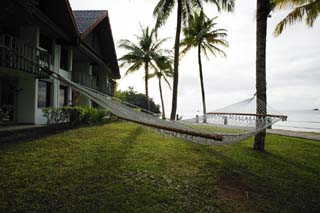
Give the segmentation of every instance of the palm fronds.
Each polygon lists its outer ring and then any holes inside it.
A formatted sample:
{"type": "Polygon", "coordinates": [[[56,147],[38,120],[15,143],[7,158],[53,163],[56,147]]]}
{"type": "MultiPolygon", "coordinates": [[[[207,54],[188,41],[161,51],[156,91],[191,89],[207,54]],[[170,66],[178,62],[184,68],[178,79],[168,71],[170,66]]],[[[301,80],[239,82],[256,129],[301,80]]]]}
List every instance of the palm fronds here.
{"type": "Polygon", "coordinates": [[[312,27],[320,12],[320,0],[274,0],[275,8],[276,9],[283,9],[294,8],[283,20],[278,23],[274,31],[274,36],[279,36],[288,25],[291,25],[295,23],[300,22],[305,18],[305,21],[308,26],[312,27]]]}

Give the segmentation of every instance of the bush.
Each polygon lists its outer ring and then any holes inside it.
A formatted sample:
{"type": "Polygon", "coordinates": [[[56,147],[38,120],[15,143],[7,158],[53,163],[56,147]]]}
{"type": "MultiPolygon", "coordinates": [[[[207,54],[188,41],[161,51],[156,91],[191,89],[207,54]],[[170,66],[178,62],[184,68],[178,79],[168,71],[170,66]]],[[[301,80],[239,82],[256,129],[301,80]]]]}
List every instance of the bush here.
{"type": "Polygon", "coordinates": [[[72,107],[66,106],[68,107],[54,108],[47,108],[43,109],[43,114],[47,119],[47,123],[49,127],[68,127],[70,128],[78,126],[85,124],[89,124],[89,125],[106,122],[110,120],[111,118],[111,113],[107,110],[91,108],[87,107],[72,107]]]}

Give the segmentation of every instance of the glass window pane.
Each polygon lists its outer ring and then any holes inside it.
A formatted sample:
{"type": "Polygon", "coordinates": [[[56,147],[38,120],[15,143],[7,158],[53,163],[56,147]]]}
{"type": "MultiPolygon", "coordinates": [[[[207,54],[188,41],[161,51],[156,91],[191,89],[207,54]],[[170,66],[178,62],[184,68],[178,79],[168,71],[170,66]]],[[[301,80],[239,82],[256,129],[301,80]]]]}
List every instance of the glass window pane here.
{"type": "Polygon", "coordinates": [[[46,83],[44,82],[39,81],[38,88],[38,107],[41,108],[45,107],[46,105],[46,83]]]}
{"type": "Polygon", "coordinates": [[[59,106],[66,106],[67,104],[67,88],[63,86],[60,87],[59,100],[59,106]]]}
{"type": "Polygon", "coordinates": [[[50,84],[46,82],[42,81],[39,81],[38,84],[38,107],[40,108],[49,107],[50,105],[50,84]]]}
{"type": "Polygon", "coordinates": [[[68,69],[68,50],[62,47],[61,47],[60,62],[60,68],[67,71],[68,69]]]}

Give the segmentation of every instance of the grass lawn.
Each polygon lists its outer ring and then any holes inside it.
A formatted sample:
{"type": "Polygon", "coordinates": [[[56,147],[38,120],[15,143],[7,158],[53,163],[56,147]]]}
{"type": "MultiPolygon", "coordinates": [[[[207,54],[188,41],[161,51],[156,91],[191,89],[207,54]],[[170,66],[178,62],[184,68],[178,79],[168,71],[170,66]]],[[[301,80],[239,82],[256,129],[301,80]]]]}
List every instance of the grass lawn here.
{"type": "Polygon", "coordinates": [[[252,138],[237,144],[225,146],[203,146],[168,137],[164,138],[141,126],[124,122],[102,125],[54,133],[49,135],[43,134],[34,139],[21,133],[15,142],[0,142],[0,212],[13,211],[111,211],[134,212],[195,212],[320,212],[320,141],[305,140],[281,136],[267,135],[266,153],[261,153],[251,150],[252,138]]]}

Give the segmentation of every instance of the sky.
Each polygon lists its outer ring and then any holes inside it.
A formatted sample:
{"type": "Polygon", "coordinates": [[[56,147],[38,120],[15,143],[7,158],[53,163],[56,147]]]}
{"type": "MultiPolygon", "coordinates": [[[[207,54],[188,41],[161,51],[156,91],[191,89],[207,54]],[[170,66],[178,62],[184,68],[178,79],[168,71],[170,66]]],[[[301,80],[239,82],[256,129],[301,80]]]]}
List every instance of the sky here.
{"type": "MultiPolygon", "coordinates": [[[[288,11],[274,11],[268,21],[267,50],[267,85],[268,105],[280,112],[285,112],[289,110],[305,110],[320,108],[320,44],[319,40],[320,32],[318,19],[313,28],[307,27],[303,22],[290,26],[278,37],[274,37],[272,33],[277,23],[287,15],[288,11]]],[[[210,56],[208,60],[203,57],[203,69],[207,106],[207,112],[212,111],[243,100],[252,97],[255,92],[255,55],[256,33],[255,20],[256,0],[237,0],[234,13],[217,12],[214,5],[205,4],[205,13],[211,18],[218,16],[216,20],[218,28],[228,29],[228,41],[230,46],[224,50],[228,57],[218,57],[210,56]]],[[[72,9],[90,9],[108,10],[114,39],[116,46],[121,39],[128,39],[135,42],[134,34],[140,34],[140,26],[154,26],[155,20],[152,13],[157,1],[153,0],[70,0],[72,9]]],[[[197,55],[195,48],[180,60],[179,70],[178,104],[177,113],[185,118],[192,117],[202,112],[202,104],[197,55]]],[[[139,71],[118,80],[118,89],[125,90],[132,85],[136,91],[144,93],[143,70],[139,71]]],[[[169,19],[166,25],[159,29],[159,38],[170,38],[164,47],[172,49],[174,45],[175,25],[175,11],[169,19]]],[[[156,103],[161,104],[157,79],[149,81],[150,96],[154,99],[156,103]]],[[[166,115],[170,115],[171,109],[172,91],[163,83],[166,115]]],[[[119,59],[126,52],[116,47],[117,55],[119,59]]],[[[123,77],[126,69],[125,67],[120,70],[123,77]]]]}

